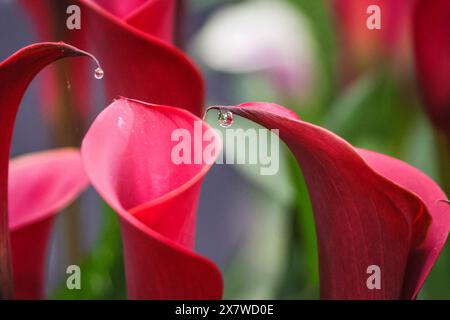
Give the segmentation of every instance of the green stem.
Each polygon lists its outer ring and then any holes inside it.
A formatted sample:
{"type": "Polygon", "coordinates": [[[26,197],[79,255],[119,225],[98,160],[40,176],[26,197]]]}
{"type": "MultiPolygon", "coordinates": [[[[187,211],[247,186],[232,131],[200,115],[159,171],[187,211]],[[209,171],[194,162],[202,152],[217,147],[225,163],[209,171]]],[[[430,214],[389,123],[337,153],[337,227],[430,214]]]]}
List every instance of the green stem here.
{"type": "Polygon", "coordinates": [[[311,204],[309,198],[309,193],[299,166],[294,156],[289,153],[288,160],[288,164],[290,168],[291,179],[296,191],[295,199],[291,205],[289,212],[289,222],[291,227],[289,230],[288,252],[289,256],[287,263],[285,274],[280,284],[277,297],[285,299],[290,298],[300,299],[307,298],[318,297],[318,285],[319,281],[318,266],[318,257],[317,244],[314,220],[311,204]]]}
{"type": "Polygon", "coordinates": [[[295,227],[299,230],[298,235],[303,239],[304,249],[306,252],[306,263],[307,273],[309,276],[311,286],[315,286],[319,283],[318,260],[318,253],[316,232],[313,212],[310,200],[309,193],[304,177],[294,156],[292,154],[289,159],[289,163],[291,171],[292,180],[295,186],[296,192],[295,206],[297,218],[295,227]]]}
{"type": "MultiPolygon", "coordinates": [[[[79,147],[82,139],[82,134],[84,126],[81,118],[77,115],[74,103],[66,86],[66,77],[67,71],[65,65],[58,65],[57,71],[58,92],[59,96],[58,99],[59,103],[56,109],[57,115],[54,130],[55,143],[59,147],[72,146],[79,147]]],[[[80,242],[81,244],[79,214],[81,205],[78,199],[65,210],[66,215],[63,222],[68,246],[68,257],[70,261],[75,262],[80,261],[81,257],[80,242]]]]}

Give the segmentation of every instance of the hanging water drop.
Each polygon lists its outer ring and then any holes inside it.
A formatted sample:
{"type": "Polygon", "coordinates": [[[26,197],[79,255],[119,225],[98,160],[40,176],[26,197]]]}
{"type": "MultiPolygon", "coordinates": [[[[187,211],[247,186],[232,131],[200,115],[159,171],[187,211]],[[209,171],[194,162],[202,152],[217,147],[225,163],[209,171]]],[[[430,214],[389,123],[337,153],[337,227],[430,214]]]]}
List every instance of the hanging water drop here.
{"type": "Polygon", "coordinates": [[[98,66],[95,70],[94,75],[96,79],[102,79],[104,75],[104,73],[103,69],[102,69],[99,67],[98,66]]]}
{"type": "Polygon", "coordinates": [[[224,111],[220,110],[218,116],[218,122],[221,127],[226,128],[230,127],[232,125],[233,121],[233,113],[230,111],[224,111]]]}

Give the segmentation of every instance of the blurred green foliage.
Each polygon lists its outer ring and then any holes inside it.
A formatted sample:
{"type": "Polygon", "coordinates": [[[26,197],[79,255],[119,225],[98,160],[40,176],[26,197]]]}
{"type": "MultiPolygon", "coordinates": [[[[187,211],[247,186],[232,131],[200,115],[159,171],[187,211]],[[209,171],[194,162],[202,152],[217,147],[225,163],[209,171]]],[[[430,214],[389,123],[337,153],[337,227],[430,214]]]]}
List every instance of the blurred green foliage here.
{"type": "Polygon", "coordinates": [[[81,290],[68,290],[64,281],[52,298],[54,299],[82,299],[86,300],[111,299],[113,300],[126,298],[126,290],[124,276],[124,268],[122,252],[122,245],[120,235],[119,224],[116,215],[111,208],[104,204],[103,207],[103,225],[102,232],[97,243],[89,255],[80,266],[81,272],[81,290]]]}

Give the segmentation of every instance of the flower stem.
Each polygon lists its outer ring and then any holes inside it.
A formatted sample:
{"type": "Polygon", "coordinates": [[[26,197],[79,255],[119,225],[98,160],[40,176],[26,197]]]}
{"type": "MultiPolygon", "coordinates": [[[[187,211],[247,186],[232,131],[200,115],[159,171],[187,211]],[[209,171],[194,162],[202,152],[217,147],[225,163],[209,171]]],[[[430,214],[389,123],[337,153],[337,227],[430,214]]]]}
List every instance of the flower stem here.
{"type": "MultiPolygon", "coordinates": [[[[12,259],[10,243],[10,239],[8,217],[8,180],[9,160],[10,140],[12,132],[10,131],[4,135],[0,153],[0,299],[12,299],[14,286],[13,282],[12,259]]],[[[13,120],[15,113],[11,112],[3,116],[0,120],[0,127],[5,128],[11,128],[10,124],[13,120]]]]}
{"type": "MultiPolygon", "coordinates": [[[[70,79],[67,75],[71,74],[70,66],[66,63],[57,64],[54,71],[56,76],[57,92],[55,111],[56,111],[53,128],[55,138],[54,143],[59,147],[73,146],[79,147],[82,139],[82,135],[85,128],[82,117],[77,112],[76,104],[73,92],[66,86],[70,79]]],[[[79,214],[81,205],[78,198],[75,202],[65,209],[65,216],[63,220],[63,226],[68,248],[67,253],[67,257],[71,263],[78,263],[81,259],[81,243],[79,214]]],[[[66,9],[64,2],[52,1],[53,22],[55,27],[53,31],[55,38],[70,43],[71,39],[69,35],[70,31],[65,28],[65,23],[66,17],[65,13],[66,9]]]]}
{"type": "MultiPolygon", "coordinates": [[[[68,74],[67,65],[58,65],[56,71],[59,86],[58,91],[58,104],[56,107],[56,121],[54,125],[55,137],[55,141],[58,147],[73,146],[78,147],[81,142],[84,129],[84,125],[82,120],[77,113],[73,97],[66,86],[67,77],[65,76],[68,74]]],[[[81,260],[81,251],[80,246],[81,242],[80,233],[80,223],[79,219],[80,203],[78,199],[65,209],[66,215],[63,221],[68,248],[68,257],[72,264],[81,260]]]]}
{"type": "Polygon", "coordinates": [[[10,243],[9,236],[8,222],[7,207],[7,203],[3,203],[2,206],[0,216],[1,221],[0,222],[0,298],[1,300],[13,298],[13,289],[11,257],[10,243]]]}
{"type": "Polygon", "coordinates": [[[185,23],[186,5],[185,0],[180,0],[175,2],[175,14],[174,12],[175,17],[175,24],[174,28],[173,35],[174,42],[177,47],[181,49],[184,49],[186,43],[185,42],[185,36],[184,32],[185,28],[185,23]]]}

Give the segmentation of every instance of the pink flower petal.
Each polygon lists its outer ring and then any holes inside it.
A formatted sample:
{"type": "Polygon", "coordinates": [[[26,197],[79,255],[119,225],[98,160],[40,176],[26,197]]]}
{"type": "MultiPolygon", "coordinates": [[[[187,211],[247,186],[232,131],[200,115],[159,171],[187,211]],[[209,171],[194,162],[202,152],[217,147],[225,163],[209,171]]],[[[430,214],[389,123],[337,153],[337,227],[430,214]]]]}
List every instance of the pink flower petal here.
{"type": "MultiPolygon", "coordinates": [[[[88,176],[98,192],[120,217],[123,240],[128,296],[132,299],[217,299],[222,296],[222,281],[220,272],[213,263],[193,252],[195,229],[195,215],[201,183],[210,166],[204,163],[175,165],[171,157],[172,148],[178,143],[171,141],[172,132],[176,129],[184,128],[193,138],[195,128],[194,121],[199,121],[201,130],[207,130],[208,126],[187,111],[170,107],[146,104],[135,100],[119,98],[103,111],[94,122],[83,141],[82,148],[82,156],[88,176]]],[[[203,152],[205,145],[196,149],[203,152]]],[[[194,148],[194,140],[190,140],[194,148]]]]}
{"type": "Polygon", "coordinates": [[[43,299],[44,287],[44,271],[48,241],[55,214],[60,211],[76,198],[79,193],[88,186],[88,181],[83,168],[79,152],[75,149],[69,148],[35,153],[17,158],[11,161],[9,176],[9,226],[11,238],[15,291],[15,299],[43,299]]]}

